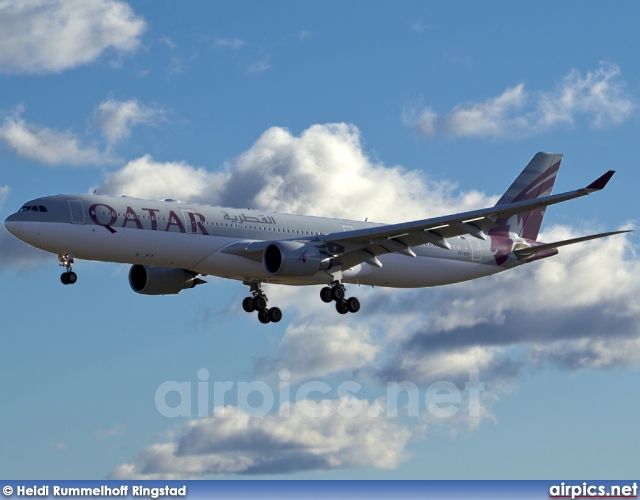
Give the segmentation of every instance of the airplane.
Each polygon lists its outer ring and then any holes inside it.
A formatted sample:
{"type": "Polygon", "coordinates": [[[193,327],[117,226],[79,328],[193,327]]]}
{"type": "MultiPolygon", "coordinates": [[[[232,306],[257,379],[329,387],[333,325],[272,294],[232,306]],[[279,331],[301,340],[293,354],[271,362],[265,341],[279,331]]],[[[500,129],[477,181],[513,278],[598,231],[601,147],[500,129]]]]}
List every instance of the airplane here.
{"type": "Polygon", "coordinates": [[[37,198],[26,203],[3,222],[8,231],[27,244],[58,255],[59,265],[66,269],[60,277],[64,286],[76,283],[78,275],[71,269],[76,259],[132,264],[128,277],[130,286],[137,294],[154,295],[176,294],[206,282],[201,278],[209,275],[241,281],[250,288],[250,295],[242,300],[243,309],[249,313],[257,311],[260,323],[279,322],[283,312],[277,307],[270,308],[261,284],[306,285],[324,285],[320,292],[321,301],[334,303],[338,314],[359,312],[360,303],[357,297],[347,297],[344,283],[384,287],[407,288],[439,286],[484,277],[557,254],[559,247],[627,232],[613,231],[549,243],[536,241],[546,207],[603,190],[615,172],[609,171],[584,188],[551,195],[563,155],[541,152],[536,154],[494,207],[401,223],[389,224],[184,203],[172,199],[154,200],[91,194],[64,194],[37,198]]]}

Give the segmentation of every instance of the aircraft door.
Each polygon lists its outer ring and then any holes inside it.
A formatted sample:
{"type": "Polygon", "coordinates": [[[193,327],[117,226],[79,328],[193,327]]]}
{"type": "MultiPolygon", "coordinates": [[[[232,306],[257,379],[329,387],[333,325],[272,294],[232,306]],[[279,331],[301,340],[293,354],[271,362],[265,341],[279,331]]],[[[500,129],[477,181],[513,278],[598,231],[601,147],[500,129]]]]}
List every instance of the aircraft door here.
{"type": "Polygon", "coordinates": [[[83,206],[81,200],[68,200],[70,208],[71,214],[71,223],[76,224],[85,224],[85,216],[83,206]]]}
{"type": "Polygon", "coordinates": [[[472,261],[482,261],[482,249],[480,240],[472,236],[471,235],[468,239],[470,243],[471,249],[471,253],[472,261]]]}

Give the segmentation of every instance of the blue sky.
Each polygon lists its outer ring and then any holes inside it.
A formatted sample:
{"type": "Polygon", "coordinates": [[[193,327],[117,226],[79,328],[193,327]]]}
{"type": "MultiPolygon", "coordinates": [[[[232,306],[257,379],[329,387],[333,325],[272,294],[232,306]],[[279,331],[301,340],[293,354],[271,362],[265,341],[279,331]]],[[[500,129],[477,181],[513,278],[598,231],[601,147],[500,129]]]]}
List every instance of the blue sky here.
{"type": "MultiPolygon", "coordinates": [[[[82,2],[33,0],[0,2],[0,213],[4,218],[32,198],[55,193],[97,192],[192,201],[393,222],[493,204],[537,150],[565,154],[556,190],[585,186],[609,168],[619,171],[604,192],[548,209],[542,236],[552,240],[635,226],[637,205],[640,74],[637,63],[639,5],[621,1],[613,8],[600,2],[303,2],[82,2]]],[[[171,297],[144,297],[130,291],[126,265],[77,262],[78,284],[62,288],[56,256],[30,249],[0,229],[2,346],[0,470],[6,478],[368,478],[447,479],[632,477],[639,457],[635,439],[640,353],[639,264],[634,233],[562,249],[559,256],[476,282],[422,290],[358,289],[362,312],[341,318],[318,301],[317,290],[269,286],[266,293],[286,311],[282,323],[263,326],[239,307],[248,290],[239,283],[208,277],[209,284],[171,297]],[[190,415],[167,418],[156,405],[156,393],[172,380],[192,389],[190,415]],[[458,413],[449,417],[433,415],[424,400],[430,387],[443,381],[459,389],[458,413]],[[285,381],[292,396],[303,386],[317,389],[309,396],[330,413],[313,418],[294,405],[287,417],[278,416],[285,381]],[[417,416],[402,397],[397,417],[385,412],[388,382],[414,383],[421,399],[417,416]],[[198,403],[213,411],[214,382],[233,382],[223,415],[198,416],[198,403]],[[273,390],[277,404],[264,418],[250,416],[263,403],[256,391],[243,402],[241,384],[273,390]],[[468,370],[477,370],[484,385],[477,417],[469,410],[468,370]],[[362,410],[350,418],[338,415],[342,383],[360,384],[350,401],[362,410]],[[200,400],[199,381],[209,400],[200,400]]],[[[171,406],[183,402],[174,391],[165,401],[171,406]]]]}

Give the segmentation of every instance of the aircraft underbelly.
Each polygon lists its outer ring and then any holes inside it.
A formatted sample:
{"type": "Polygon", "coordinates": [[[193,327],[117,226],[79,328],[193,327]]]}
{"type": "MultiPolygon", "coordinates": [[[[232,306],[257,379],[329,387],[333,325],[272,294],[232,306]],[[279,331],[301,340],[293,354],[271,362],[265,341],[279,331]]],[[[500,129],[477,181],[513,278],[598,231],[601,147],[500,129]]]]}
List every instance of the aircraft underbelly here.
{"type": "Polygon", "coordinates": [[[219,238],[194,234],[185,234],[161,231],[141,230],[133,228],[115,228],[115,234],[100,226],[59,223],[28,223],[31,238],[25,241],[37,248],[54,253],[72,253],[77,259],[185,268],[190,269],[218,248],[227,243],[219,238]]]}
{"type": "MultiPolygon", "coordinates": [[[[384,287],[410,288],[436,286],[468,280],[493,274],[504,270],[498,266],[482,265],[472,262],[423,256],[413,258],[397,254],[391,254],[379,257],[383,268],[375,268],[365,262],[343,272],[342,282],[384,287]]],[[[319,272],[311,276],[286,277],[269,275],[265,270],[262,263],[245,258],[219,252],[215,252],[197,266],[194,270],[203,274],[215,275],[220,277],[248,281],[262,281],[279,284],[298,285],[326,284],[332,281],[331,270],[319,272]]]]}
{"type": "Polygon", "coordinates": [[[383,268],[373,268],[373,272],[368,276],[363,276],[356,281],[361,284],[386,287],[411,288],[437,286],[469,280],[494,274],[503,270],[499,266],[484,265],[468,261],[425,256],[420,256],[413,258],[398,254],[389,254],[378,257],[383,268]]]}

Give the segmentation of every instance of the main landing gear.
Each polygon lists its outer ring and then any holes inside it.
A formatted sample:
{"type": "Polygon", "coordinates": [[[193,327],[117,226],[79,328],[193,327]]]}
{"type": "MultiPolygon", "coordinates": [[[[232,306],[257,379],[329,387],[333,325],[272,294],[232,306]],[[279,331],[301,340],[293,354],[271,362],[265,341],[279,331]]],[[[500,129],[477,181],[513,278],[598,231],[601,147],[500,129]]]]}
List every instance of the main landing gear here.
{"type": "Polygon", "coordinates": [[[59,265],[66,268],[66,272],[63,272],[60,277],[61,282],[65,285],[75,284],[77,280],[77,276],[75,272],[72,271],[72,265],[74,262],[74,257],[72,254],[68,254],[59,254],[58,259],[60,263],[59,265]]]}
{"type": "Polygon", "coordinates": [[[250,286],[252,296],[244,299],[242,303],[244,310],[249,313],[256,311],[258,311],[258,318],[261,323],[266,324],[270,322],[278,323],[282,318],[282,311],[277,307],[267,308],[268,300],[262,289],[261,283],[246,282],[243,284],[250,286]]]}
{"type": "Polygon", "coordinates": [[[333,281],[330,285],[321,289],[320,294],[321,300],[326,303],[334,301],[336,302],[336,309],[338,313],[345,314],[348,312],[355,313],[360,310],[360,301],[355,297],[346,298],[346,291],[344,285],[338,281],[333,281]]]}

